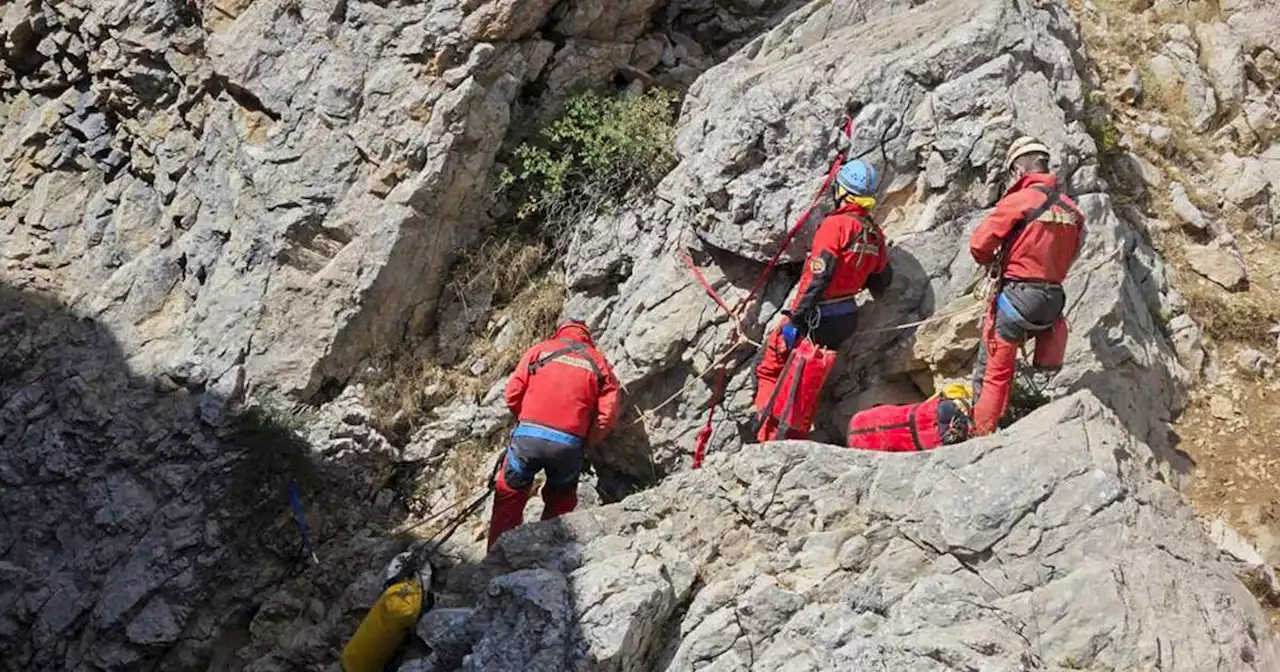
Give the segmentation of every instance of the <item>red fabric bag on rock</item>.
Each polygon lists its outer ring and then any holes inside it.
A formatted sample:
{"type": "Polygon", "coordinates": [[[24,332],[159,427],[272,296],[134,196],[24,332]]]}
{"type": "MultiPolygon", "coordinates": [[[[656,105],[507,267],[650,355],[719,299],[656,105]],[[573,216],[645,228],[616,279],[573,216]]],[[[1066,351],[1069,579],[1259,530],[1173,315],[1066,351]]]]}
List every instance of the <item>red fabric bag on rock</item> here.
{"type": "Polygon", "coordinates": [[[758,407],[759,419],[759,430],[756,437],[760,442],[784,439],[803,439],[808,437],[821,390],[836,361],[836,352],[819,346],[809,339],[804,339],[791,351],[773,389],[760,389],[761,396],[768,395],[766,401],[758,407]]]}

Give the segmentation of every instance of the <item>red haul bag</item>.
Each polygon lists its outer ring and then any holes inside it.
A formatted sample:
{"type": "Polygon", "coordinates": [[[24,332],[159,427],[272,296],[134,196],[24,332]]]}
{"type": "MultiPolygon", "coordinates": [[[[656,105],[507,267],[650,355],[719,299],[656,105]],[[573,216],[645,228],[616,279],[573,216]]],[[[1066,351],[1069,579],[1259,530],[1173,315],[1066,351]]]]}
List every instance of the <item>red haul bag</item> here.
{"type": "Polygon", "coordinates": [[[761,409],[760,426],[757,438],[761,441],[807,437],[817,408],[820,392],[836,361],[836,353],[805,339],[791,351],[776,385],[765,407],[761,409]]]}

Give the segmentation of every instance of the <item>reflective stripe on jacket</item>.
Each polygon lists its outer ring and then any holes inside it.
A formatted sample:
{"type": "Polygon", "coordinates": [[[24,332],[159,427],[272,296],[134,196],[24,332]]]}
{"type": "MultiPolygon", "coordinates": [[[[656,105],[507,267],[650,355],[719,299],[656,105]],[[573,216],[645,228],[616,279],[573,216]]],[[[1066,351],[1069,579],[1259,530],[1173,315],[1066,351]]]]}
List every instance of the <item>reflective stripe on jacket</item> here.
{"type": "Polygon", "coordinates": [[[1085,240],[1085,218],[1075,203],[1065,195],[1059,195],[1060,203],[1049,208],[1033,222],[1018,226],[1025,216],[1043,205],[1049,197],[1046,192],[1057,188],[1056,178],[1050,174],[1031,174],[1022,178],[999,202],[973,233],[970,242],[971,255],[981,265],[995,261],[1001,250],[1007,248],[1002,274],[1003,278],[1063,283],[1085,240]],[[1011,233],[1016,240],[1007,240],[1011,233]]]}

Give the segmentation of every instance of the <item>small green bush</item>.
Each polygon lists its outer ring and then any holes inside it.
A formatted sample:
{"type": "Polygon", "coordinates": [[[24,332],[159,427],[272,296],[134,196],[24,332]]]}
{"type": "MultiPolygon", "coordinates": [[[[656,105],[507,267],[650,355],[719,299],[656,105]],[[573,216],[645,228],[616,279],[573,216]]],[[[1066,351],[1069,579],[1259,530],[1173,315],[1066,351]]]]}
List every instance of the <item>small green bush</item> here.
{"type": "Polygon", "coordinates": [[[508,166],[501,175],[502,183],[517,199],[517,218],[523,220],[535,218],[542,223],[544,232],[552,235],[581,216],[603,211],[610,201],[651,189],[676,163],[673,145],[677,95],[661,89],[653,89],[640,96],[610,96],[590,91],[577,94],[566,101],[562,113],[534,137],[515,148],[508,166]]]}
{"type": "Polygon", "coordinates": [[[1024,373],[1025,374],[1015,379],[1011,387],[1008,405],[1005,413],[997,425],[1001,428],[1006,428],[1045,405],[1051,400],[1043,391],[1035,387],[1035,382],[1031,378],[1032,374],[1024,373]]]}

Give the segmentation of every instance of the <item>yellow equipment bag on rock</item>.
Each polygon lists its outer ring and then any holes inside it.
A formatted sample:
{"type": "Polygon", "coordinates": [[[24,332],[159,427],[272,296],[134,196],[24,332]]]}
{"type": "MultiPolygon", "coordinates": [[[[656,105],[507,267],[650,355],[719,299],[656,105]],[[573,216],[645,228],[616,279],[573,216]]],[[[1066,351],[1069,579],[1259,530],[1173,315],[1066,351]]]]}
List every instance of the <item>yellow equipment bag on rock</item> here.
{"type": "Polygon", "coordinates": [[[386,588],[365,617],[343,651],[342,658],[344,670],[348,672],[381,672],[418,620],[423,605],[423,589],[417,577],[392,584],[386,588]]]}

